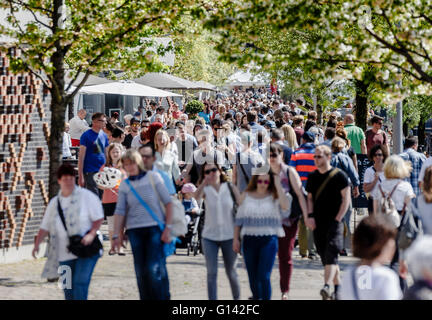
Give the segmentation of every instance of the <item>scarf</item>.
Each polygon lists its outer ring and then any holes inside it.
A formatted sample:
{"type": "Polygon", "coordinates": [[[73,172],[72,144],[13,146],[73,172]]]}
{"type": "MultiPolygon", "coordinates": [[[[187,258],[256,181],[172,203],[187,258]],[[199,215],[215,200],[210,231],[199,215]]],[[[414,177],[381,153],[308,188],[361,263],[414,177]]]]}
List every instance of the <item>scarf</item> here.
{"type": "MultiPolygon", "coordinates": [[[[50,237],[47,252],[47,261],[42,274],[42,278],[55,278],[59,277],[58,270],[59,265],[58,256],[58,249],[56,223],[56,219],[58,215],[58,200],[61,194],[61,189],[58,195],[50,201],[55,201],[56,214],[51,214],[49,227],[50,225],[49,233],[50,237]]],[[[65,220],[68,231],[67,232],[68,236],[80,234],[80,225],[79,221],[80,213],[80,187],[76,186],[75,187],[71,195],[71,200],[70,205],[66,208],[62,207],[65,220]]]]}

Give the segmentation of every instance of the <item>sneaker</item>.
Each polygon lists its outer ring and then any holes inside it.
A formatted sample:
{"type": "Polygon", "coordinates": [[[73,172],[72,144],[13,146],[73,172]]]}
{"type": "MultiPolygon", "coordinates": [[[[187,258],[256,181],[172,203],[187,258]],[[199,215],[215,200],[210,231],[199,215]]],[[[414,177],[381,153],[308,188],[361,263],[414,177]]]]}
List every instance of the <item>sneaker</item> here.
{"type": "Polygon", "coordinates": [[[324,286],[320,291],[320,295],[322,296],[322,300],[330,300],[331,294],[330,295],[330,290],[329,286],[324,286]]]}
{"type": "Polygon", "coordinates": [[[316,260],[317,258],[318,257],[314,254],[309,254],[308,258],[311,260],[316,260]]]}
{"type": "Polygon", "coordinates": [[[281,300],[289,300],[289,297],[288,292],[286,292],[282,294],[281,300]]]}

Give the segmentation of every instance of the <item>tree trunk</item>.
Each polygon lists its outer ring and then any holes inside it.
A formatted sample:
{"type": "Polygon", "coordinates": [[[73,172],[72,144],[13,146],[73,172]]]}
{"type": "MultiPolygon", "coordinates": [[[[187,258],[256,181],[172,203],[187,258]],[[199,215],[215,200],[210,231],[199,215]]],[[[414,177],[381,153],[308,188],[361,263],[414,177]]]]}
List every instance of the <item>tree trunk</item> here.
{"type": "MultiPolygon", "coordinates": [[[[63,135],[65,123],[65,113],[67,105],[67,102],[64,89],[65,86],[64,53],[59,39],[55,43],[56,50],[51,57],[50,60],[53,66],[53,70],[51,82],[51,131],[48,144],[49,148],[50,163],[49,190],[49,197],[50,199],[58,193],[59,189],[57,181],[57,171],[62,162],[62,151],[63,135]]],[[[63,0],[55,0],[53,7],[53,20],[55,24],[54,31],[54,35],[61,30],[61,11],[60,9],[63,5],[63,0]]]]}
{"type": "Polygon", "coordinates": [[[428,116],[426,113],[422,113],[420,119],[418,126],[418,133],[417,131],[418,139],[418,145],[425,145],[425,140],[426,142],[425,135],[425,129],[426,121],[428,120],[428,116]]]}
{"type": "MultiPolygon", "coordinates": [[[[317,123],[318,125],[322,125],[323,123],[322,114],[323,116],[323,109],[321,105],[322,104],[317,103],[316,107],[317,117],[317,123]]],[[[318,101],[318,98],[317,99],[318,101]]]]}
{"type": "Polygon", "coordinates": [[[367,122],[368,110],[367,106],[368,98],[368,85],[364,81],[358,80],[354,81],[356,92],[354,112],[356,125],[364,130],[368,129],[367,128],[367,122]]]}

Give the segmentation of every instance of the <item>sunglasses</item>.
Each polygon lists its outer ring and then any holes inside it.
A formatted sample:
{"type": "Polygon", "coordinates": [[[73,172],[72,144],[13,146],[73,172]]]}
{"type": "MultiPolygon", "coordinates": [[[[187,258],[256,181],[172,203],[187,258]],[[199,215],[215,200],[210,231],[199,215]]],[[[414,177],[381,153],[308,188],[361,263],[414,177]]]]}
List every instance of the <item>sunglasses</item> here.
{"type": "Polygon", "coordinates": [[[139,125],[138,123],[133,123],[135,124],[131,124],[131,126],[136,127],[140,126],[139,125]]]}
{"type": "Polygon", "coordinates": [[[381,153],[377,153],[376,152],[375,157],[383,157],[383,154],[381,153]]]}
{"type": "Polygon", "coordinates": [[[383,125],[383,122],[377,122],[377,124],[382,125],[383,125]]]}
{"type": "Polygon", "coordinates": [[[213,169],[209,169],[204,171],[205,175],[207,175],[211,173],[211,172],[215,172],[219,170],[216,168],[211,168],[213,169]]]}
{"type": "Polygon", "coordinates": [[[267,185],[271,182],[268,180],[264,180],[258,179],[257,182],[258,184],[262,184],[263,183],[267,185]]]}
{"type": "Polygon", "coordinates": [[[153,157],[153,155],[142,155],[141,154],[142,158],[149,159],[153,157]]]}
{"type": "Polygon", "coordinates": [[[276,153],[272,153],[271,152],[270,157],[274,158],[278,157],[278,154],[276,153]]]}
{"type": "Polygon", "coordinates": [[[324,157],[320,155],[321,156],[314,155],[314,159],[320,159],[324,157]]]}

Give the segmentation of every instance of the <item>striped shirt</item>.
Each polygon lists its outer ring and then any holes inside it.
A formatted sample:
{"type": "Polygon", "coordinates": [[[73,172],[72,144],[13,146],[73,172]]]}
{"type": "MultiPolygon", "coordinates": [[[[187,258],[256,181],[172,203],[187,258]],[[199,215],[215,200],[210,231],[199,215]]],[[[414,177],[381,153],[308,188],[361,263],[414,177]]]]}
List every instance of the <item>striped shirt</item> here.
{"type": "Polygon", "coordinates": [[[298,148],[291,156],[290,166],[294,167],[297,171],[301,179],[304,188],[306,185],[307,179],[309,174],[317,169],[314,162],[315,144],[311,143],[305,143],[298,148]]]}

